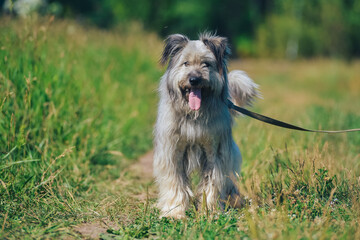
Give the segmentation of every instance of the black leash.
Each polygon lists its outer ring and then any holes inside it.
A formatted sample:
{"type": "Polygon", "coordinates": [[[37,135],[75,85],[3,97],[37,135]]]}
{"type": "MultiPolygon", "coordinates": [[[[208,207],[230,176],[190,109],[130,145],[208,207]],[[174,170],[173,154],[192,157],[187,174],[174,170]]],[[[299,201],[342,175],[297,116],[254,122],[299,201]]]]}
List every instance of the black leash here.
{"type": "Polygon", "coordinates": [[[322,130],[311,130],[300,127],[283,122],[254,112],[248,110],[235,105],[229,100],[228,101],[228,107],[237,111],[243,114],[260,121],[273,125],[285,128],[301,131],[311,132],[326,133],[338,133],[351,132],[360,131],[360,128],[356,129],[338,130],[334,131],[322,130]]]}

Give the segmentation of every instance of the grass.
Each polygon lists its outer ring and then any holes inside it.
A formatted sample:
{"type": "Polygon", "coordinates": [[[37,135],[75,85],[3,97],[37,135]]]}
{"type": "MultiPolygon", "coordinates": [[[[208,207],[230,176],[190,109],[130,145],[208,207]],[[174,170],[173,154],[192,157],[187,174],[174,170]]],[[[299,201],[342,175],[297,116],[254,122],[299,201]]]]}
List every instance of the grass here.
{"type": "MultiPolygon", "coordinates": [[[[234,239],[356,239],[360,238],[360,137],[359,133],[332,135],[295,132],[265,125],[247,118],[239,119],[233,132],[236,141],[242,150],[244,161],[238,185],[246,200],[246,206],[242,209],[208,214],[190,209],[186,220],[159,219],[159,212],[154,206],[156,199],[156,190],[150,178],[144,176],[135,163],[137,158],[152,148],[152,127],[155,119],[157,98],[156,87],[162,72],[157,63],[163,45],[156,36],[143,31],[136,24],[127,29],[119,28],[109,32],[79,25],[73,22],[34,17],[26,20],[1,19],[0,56],[0,239],[36,238],[86,238],[76,229],[84,223],[101,224],[109,231],[100,234],[102,239],[167,238],[234,239]]],[[[309,128],[335,129],[359,127],[360,61],[348,63],[336,60],[319,60],[289,62],[262,60],[231,61],[230,69],[244,69],[260,85],[264,100],[259,100],[253,108],[258,112],[309,128]]]]}
{"type": "Polygon", "coordinates": [[[139,31],[111,33],[94,29],[87,29],[72,22],[35,18],[24,20],[1,19],[1,61],[0,84],[1,107],[0,118],[1,199],[2,235],[16,237],[24,234],[34,237],[58,234],[56,230],[88,218],[90,205],[97,202],[87,202],[94,197],[100,197],[96,182],[118,178],[125,167],[134,159],[152,147],[152,126],[155,116],[157,82],[161,72],[156,63],[159,41],[154,35],[144,33],[139,31]],[[134,42],[139,36],[143,40],[134,42]]]}

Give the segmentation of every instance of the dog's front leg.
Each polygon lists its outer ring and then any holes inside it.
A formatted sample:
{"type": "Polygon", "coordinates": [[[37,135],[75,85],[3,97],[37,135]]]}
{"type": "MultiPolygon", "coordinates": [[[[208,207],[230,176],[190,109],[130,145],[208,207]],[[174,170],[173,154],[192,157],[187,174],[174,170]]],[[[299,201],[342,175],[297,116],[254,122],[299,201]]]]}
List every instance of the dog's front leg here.
{"type": "Polygon", "coordinates": [[[237,172],[240,171],[241,158],[241,154],[238,148],[231,138],[223,138],[223,140],[204,147],[206,157],[202,164],[201,172],[202,178],[199,189],[199,194],[206,193],[206,204],[211,209],[215,209],[218,205],[222,211],[228,203],[231,207],[241,207],[243,203],[235,183],[235,177],[237,172]]]}
{"type": "Polygon", "coordinates": [[[190,199],[193,195],[191,191],[188,177],[185,170],[185,163],[187,162],[184,158],[185,147],[178,143],[179,146],[175,147],[167,145],[159,146],[155,149],[154,162],[154,173],[159,189],[159,195],[158,206],[161,210],[161,217],[185,218],[185,212],[189,205],[190,199]]]}
{"type": "MultiPolygon", "coordinates": [[[[218,151],[220,143],[214,141],[213,145],[205,146],[205,152],[206,158],[202,164],[201,169],[201,181],[198,189],[198,194],[203,196],[205,193],[207,207],[212,210],[216,210],[220,203],[220,208],[223,209],[223,202],[219,201],[224,197],[225,175],[225,166],[222,159],[218,156],[218,151]]],[[[200,203],[203,204],[201,198],[200,203]]]]}

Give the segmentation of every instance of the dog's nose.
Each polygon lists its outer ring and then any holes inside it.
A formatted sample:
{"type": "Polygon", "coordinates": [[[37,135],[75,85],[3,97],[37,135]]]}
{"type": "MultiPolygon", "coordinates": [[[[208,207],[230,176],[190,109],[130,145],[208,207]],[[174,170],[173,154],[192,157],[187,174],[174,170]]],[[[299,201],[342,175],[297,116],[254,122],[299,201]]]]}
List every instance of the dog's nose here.
{"type": "Polygon", "coordinates": [[[201,80],[201,78],[197,77],[191,77],[190,76],[189,81],[192,86],[195,86],[199,84],[201,80]]]}

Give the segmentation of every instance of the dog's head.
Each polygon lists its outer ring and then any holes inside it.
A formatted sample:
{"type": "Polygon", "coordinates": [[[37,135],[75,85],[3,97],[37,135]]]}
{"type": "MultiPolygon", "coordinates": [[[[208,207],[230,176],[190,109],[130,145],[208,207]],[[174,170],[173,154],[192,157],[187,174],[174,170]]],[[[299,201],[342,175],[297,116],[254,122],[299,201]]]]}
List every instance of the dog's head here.
{"type": "Polygon", "coordinates": [[[162,65],[169,62],[167,72],[168,76],[166,85],[171,97],[177,99],[181,98],[191,110],[199,110],[202,104],[210,98],[219,98],[223,100],[227,97],[227,90],[226,63],[230,52],[226,38],[205,33],[200,35],[200,40],[191,41],[185,36],[178,34],[170,35],[165,41],[165,45],[161,60],[162,65]]]}

